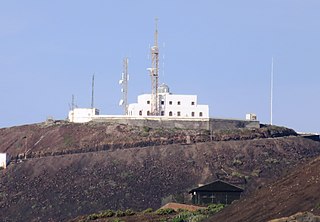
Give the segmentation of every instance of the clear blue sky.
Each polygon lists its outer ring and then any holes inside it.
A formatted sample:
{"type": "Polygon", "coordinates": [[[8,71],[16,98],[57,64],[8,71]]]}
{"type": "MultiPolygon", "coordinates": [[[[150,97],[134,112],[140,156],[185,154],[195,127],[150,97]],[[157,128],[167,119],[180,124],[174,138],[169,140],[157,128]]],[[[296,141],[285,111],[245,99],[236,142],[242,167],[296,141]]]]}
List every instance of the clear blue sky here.
{"type": "Polygon", "coordinates": [[[261,123],[270,123],[270,84],[271,58],[274,57],[274,124],[291,127],[298,131],[320,132],[320,105],[319,101],[320,89],[320,0],[252,0],[234,1],[202,0],[197,1],[175,0],[163,0],[159,1],[147,0],[85,0],[51,1],[47,0],[9,1],[1,0],[0,8],[0,127],[4,127],[44,121],[49,115],[57,119],[66,119],[72,94],[76,95],[76,102],[79,107],[90,107],[92,73],[96,73],[95,106],[100,109],[102,114],[121,114],[121,108],[117,106],[121,95],[118,81],[121,75],[123,57],[128,56],[130,77],[129,90],[129,102],[135,102],[138,94],[150,92],[150,79],[147,70],[151,62],[148,58],[149,45],[153,43],[154,18],[159,17],[159,38],[161,58],[161,82],[165,82],[170,86],[173,93],[184,94],[197,94],[200,103],[209,104],[211,117],[244,118],[246,113],[256,113],[261,123]]]}

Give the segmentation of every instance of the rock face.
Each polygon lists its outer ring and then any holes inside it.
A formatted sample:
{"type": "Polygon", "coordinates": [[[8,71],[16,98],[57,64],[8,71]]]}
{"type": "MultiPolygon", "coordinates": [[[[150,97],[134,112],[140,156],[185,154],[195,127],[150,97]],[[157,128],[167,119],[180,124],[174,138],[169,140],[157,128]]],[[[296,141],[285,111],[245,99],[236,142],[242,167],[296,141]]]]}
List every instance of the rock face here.
{"type": "Polygon", "coordinates": [[[249,193],[257,188],[268,189],[265,184],[277,178],[291,168],[297,166],[303,162],[320,154],[320,143],[296,136],[291,132],[289,137],[281,137],[281,132],[277,138],[264,138],[275,134],[270,132],[276,130],[279,134],[280,129],[260,129],[256,131],[241,131],[241,138],[237,137],[234,132],[229,132],[229,137],[224,136],[226,132],[212,135],[220,138],[212,138],[208,132],[191,130],[135,128],[122,125],[84,124],[61,124],[49,126],[36,125],[17,127],[0,130],[1,139],[0,152],[8,152],[14,157],[19,155],[28,147],[27,160],[13,162],[5,171],[1,171],[0,182],[0,214],[3,220],[12,221],[62,221],[82,215],[88,214],[107,209],[123,209],[130,208],[138,210],[149,208],[159,208],[164,200],[177,198],[181,201],[188,201],[184,196],[190,189],[202,184],[210,182],[218,178],[233,181],[240,181],[249,193]],[[188,136],[192,142],[186,143],[188,136]]]}

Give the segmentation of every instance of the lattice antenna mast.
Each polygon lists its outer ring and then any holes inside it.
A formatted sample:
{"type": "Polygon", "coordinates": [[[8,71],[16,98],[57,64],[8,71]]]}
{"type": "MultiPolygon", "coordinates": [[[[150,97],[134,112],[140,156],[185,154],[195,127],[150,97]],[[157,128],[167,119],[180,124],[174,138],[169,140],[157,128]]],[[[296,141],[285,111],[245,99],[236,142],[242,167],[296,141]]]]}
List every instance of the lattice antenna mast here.
{"type": "Polygon", "coordinates": [[[123,107],[124,116],[128,114],[128,83],[129,79],[128,66],[128,58],[124,58],[123,61],[123,68],[122,77],[119,82],[119,83],[122,87],[121,89],[122,95],[122,99],[120,100],[119,105],[123,107]]]}
{"type": "Polygon", "coordinates": [[[155,22],[155,27],[154,40],[154,44],[151,48],[151,52],[152,60],[151,68],[148,69],[150,72],[152,86],[151,103],[151,115],[157,116],[158,114],[159,116],[159,107],[158,96],[158,92],[159,68],[159,56],[158,37],[158,20],[156,17],[155,22]]]}

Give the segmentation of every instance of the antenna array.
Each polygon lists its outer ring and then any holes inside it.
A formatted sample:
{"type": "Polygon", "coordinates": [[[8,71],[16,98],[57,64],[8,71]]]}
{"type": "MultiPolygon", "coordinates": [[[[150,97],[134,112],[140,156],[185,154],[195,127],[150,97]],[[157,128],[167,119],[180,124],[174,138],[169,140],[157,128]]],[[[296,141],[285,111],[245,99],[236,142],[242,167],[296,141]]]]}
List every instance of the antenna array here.
{"type": "Polygon", "coordinates": [[[152,86],[151,101],[151,115],[155,116],[159,115],[159,110],[158,95],[158,91],[159,67],[159,56],[158,37],[158,20],[156,17],[155,21],[155,25],[154,42],[154,46],[151,47],[151,51],[152,61],[151,68],[148,68],[148,69],[150,73],[152,86]]]}
{"type": "Polygon", "coordinates": [[[123,61],[123,70],[121,80],[120,78],[119,83],[122,87],[121,89],[122,95],[122,99],[120,100],[119,105],[123,107],[124,111],[124,115],[127,115],[128,113],[128,83],[129,79],[128,68],[128,58],[124,58],[123,61]]]}

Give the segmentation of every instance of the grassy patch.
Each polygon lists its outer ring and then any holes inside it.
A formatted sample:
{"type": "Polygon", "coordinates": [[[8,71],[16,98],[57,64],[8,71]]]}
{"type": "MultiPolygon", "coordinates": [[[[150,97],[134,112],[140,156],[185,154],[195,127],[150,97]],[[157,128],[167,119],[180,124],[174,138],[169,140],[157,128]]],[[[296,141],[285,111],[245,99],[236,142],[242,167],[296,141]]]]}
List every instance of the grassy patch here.
{"type": "Polygon", "coordinates": [[[152,208],[148,208],[141,213],[146,214],[148,214],[153,212],[153,209],[152,208]]]}

